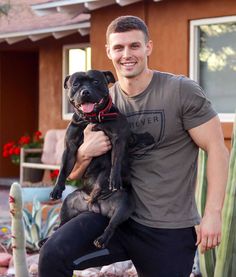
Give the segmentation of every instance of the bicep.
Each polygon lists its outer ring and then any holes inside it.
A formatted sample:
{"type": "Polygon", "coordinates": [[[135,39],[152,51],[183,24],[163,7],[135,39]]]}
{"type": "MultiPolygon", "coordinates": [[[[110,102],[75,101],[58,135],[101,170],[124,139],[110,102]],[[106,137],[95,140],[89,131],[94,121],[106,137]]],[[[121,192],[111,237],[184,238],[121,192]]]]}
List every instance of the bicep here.
{"type": "Polygon", "coordinates": [[[188,130],[188,131],[190,135],[193,140],[199,147],[208,152],[210,148],[211,147],[215,145],[215,146],[219,146],[223,144],[224,142],[224,138],[222,130],[220,121],[217,115],[207,122],[196,127],[188,130]]]}

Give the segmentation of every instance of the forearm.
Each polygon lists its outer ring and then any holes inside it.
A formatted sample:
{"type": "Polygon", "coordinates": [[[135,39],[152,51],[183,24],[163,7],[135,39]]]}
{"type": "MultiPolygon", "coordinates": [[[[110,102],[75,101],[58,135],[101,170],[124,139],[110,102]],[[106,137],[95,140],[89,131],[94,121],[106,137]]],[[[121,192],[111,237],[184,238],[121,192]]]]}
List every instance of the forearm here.
{"type": "Polygon", "coordinates": [[[221,146],[217,145],[216,147],[212,147],[208,152],[207,171],[207,179],[208,183],[207,194],[207,199],[205,209],[205,215],[209,213],[220,213],[222,209],[224,200],[226,184],[227,184],[228,166],[229,156],[228,151],[223,144],[221,146]]]}
{"type": "Polygon", "coordinates": [[[75,165],[72,171],[68,177],[69,180],[73,180],[80,179],[83,175],[90,163],[92,159],[92,158],[87,157],[81,153],[80,148],[77,153],[77,160],[75,165]]]}

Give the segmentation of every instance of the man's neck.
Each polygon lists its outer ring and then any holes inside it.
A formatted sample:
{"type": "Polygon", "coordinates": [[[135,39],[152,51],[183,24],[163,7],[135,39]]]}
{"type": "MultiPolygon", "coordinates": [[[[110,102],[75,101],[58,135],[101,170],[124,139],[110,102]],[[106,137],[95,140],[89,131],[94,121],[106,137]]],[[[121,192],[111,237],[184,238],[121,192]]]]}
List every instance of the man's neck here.
{"type": "Polygon", "coordinates": [[[153,73],[153,71],[149,69],[147,69],[147,70],[138,76],[131,78],[127,78],[123,77],[119,78],[119,84],[121,88],[124,92],[126,94],[129,96],[134,96],[138,95],[144,91],[148,86],[150,83],[152,79],[153,73]]]}

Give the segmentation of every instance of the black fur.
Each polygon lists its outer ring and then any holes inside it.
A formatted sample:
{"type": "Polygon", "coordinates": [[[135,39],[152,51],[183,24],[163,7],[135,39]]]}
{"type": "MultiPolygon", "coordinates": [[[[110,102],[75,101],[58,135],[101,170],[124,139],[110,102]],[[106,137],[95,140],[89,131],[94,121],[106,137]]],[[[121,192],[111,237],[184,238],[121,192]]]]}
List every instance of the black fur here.
{"type": "Polygon", "coordinates": [[[116,227],[122,222],[128,218],[133,210],[134,206],[130,196],[130,179],[128,161],[128,140],[130,136],[130,129],[126,117],[120,113],[118,109],[113,103],[107,108],[111,100],[109,94],[108,84],[115,82],[114,76],[108,71],[103,71],[91,70],[87,72],[77,72],[65,78],[64,87],[69,90],[68,95],[71,104],[74,106],[75,112],[71,121],[67,129],[65,140],[65,149],[63,154],[60,172],[51,195],[52,200],[61,198],[65,185],[66,180],[75,165],[77,150],[83,142],[83,132],[86,126],[91,122],[95,122],[94,131],[102,130],[110,139],[112,146],[112,150],[105,154],[95,158],[91,162],[82,178],[83,186],[83,191],[77,190],[68,196],[63,203],[61,211],[61,224],[63,224],[73,217],[86,210],[101,212],[103,215],[111,217],[110,222],[104,233],[94,242],[97,247],[105,247],[112,235],[116,227]],[[105,116],[101,111],[105,111],[105,116]]]}

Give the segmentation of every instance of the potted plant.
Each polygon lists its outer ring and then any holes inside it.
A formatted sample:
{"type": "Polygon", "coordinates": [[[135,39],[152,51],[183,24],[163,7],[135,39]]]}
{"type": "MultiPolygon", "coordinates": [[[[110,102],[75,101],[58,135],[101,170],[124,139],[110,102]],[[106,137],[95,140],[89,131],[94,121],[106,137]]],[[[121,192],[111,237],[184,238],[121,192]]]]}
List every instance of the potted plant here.
{"type": "MultiPolygon", "coordinates": [[[[3,151],[2,154],[4,158],[10,158],[13,164],[19,165],[20,163],[20,156],[21,148],[28,149],[41,149],[43,145],[44,140],[40,131],[36,131],[31,136],[27,134],[21,136],[17,142],[11,141],[7,142],[3,147],[3,151]]],[[[38,182],[42,180],[44,170],[38,170],[25,168],[24,171],[25,181],[28,181],[34,183],[34,182],[38,182]]],[[[41,163],[41,153],[27,153],[26,157],[25,157],[27,162],[40,163],[41,163]]]]}

